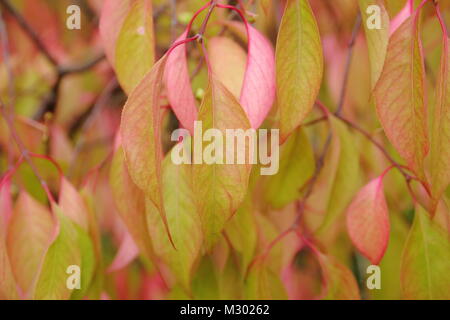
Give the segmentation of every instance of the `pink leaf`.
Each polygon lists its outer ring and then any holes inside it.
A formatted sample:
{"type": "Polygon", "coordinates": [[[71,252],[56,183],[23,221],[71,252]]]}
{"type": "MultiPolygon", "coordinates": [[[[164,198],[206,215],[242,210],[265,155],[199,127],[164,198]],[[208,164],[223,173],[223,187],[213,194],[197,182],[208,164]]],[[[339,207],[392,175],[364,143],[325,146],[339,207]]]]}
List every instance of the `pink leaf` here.
{"type": "MultiPolygon", "coordinates": [[[[197,108],[191,85],[186,54],[186,45],[178,45],[169,55],[165,69],[165,81],[168,99],[172,108],[172,109],[183,127],[189,130],[193,135],[193,126],[194,122],[197,118],[197,108]]],[[[187,34],[187,30],[175,41],[178,42],[186,39],[187,34]]]]}
{"type": "MultiPolygon", "coordinates": [[[[12,212],[11,184],[11,181],[9,177],[6,177],[0,181],[0,236],[5,235],[11,218],[12,212]]],[[[1,242],[1,236],[0,239],[1,242]]]]}
{"type": "Polygon", "coordinates": [[[347,211],[347,227],[351,240],[361,253],[369,259],[374,264],[378,264],[382,258],[388,245],[390,228],[387,205],[383,191],[383,175],[372,181],[360,190],[351,203],[347,211]]]}
{"type": "Polygon", "coordinates": [[[119,249],[112,263],[108,268],[108,272],[113,272],[122,269],[135,259],[139,255],[139,250],[131,236],[129,232],[125,232],[119,249]]]}
{"type": "Polygon", "coordinates": [[[275,56],[273,47],[269,40],[256,29],[249,24],[245,25],[239,22],[229,22],[230,25],[234,24],[236,28],[242,29],[247,27],[248,45],[248,51],[247,66],[240,98],[240,102],[248,117],[253,128],[258,128],[262,123],[272,107],[275,97],[275,56]]]}
{"type": "Polygon", "coordinates": [[[411,16],[412,12],[412,7],[409,2],[411,1],[407,1],[403,9],[391,20],[390,25],[390,35],[391,35],[397,30],[399,26],[411,16]]]}

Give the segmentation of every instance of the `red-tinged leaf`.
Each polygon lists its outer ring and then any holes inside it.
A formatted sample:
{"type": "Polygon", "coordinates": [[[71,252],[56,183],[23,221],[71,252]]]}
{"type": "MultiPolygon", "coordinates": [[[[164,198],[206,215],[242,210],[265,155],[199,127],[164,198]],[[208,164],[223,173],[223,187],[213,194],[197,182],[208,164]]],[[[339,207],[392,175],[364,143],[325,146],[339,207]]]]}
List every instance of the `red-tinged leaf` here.
{"type": "Polygon", "coordinates": [[[139,254],[139,250],[136,244],[131,236],[129,232],[125,232],[118,251],[112,263],[108,268],[107,272],[114,272],[119,270],[125,267],[133,261],[139,254]]]}
{"type": "MultiPolygon", "coordinates": [[[[183,127],[189,130],[192,135],[193,131],[194,122],[197,118],[197,108],[194,96],[192,90],[187,60],[186,49],[186,45],[179,45],[171,52],[167,59],[167,63],[165,73],[165,81],[167,92],[167,96],[172,109],[183,127]]],[[[186,40],[187,32],[186,30],[177,40],[176,42],[186,40]]]]}
{"type": "MultiPolygon", "coordinates": [[[[205,238],[206,245],[209,249],[220,235],[225,223],[236,211],[245,197],[251,168],[247,160],[245,164],[226,164],[225,160],[215,159],[210,164],[202,162],[193,166],[193,187],[198,205],[198,209],[205,238]]],[[[242,108],[234,97],[218,80],[211,76],[207,90],[200,108],[199,119],[202,123],[203,132],[213,128],[219,130],[222,134],[222,147],[227,145],[225,129],[250,129],[250,124],[242,108]]],[[[214,138],[210,144],[194,138],[194,163],[198,163],[196,159],[202,157],[201,150],[221,144],[214,138]]],[[[245,143],[244,149],[235,148],[233,156],[235,160],[238,152],[244,152],[248,156],[249,144],[245,143]]],[[[223,148],[222,153],[225,159],[225,153],[223,148]]]]}
{"type": "Polygon", "coordinates": [[[105,53],[110,64],[113,66],[115,65],[116,49],[116,42],[123,24],[132,4],[132,0],[104,0],[100,18],[99,28],[102,40],[105,53]]]}
{"type": "Polygon", "coordinates": [[[240,96],[240,102],[247,115],[252,127],[257,128],[261,125],[272,107],[275,97],[275,62],[274,49],[268,39],[250,24],[245,25],[239,22],[229,22],[230,26],[234,24],[236,29],[243,31],[247,26],[248,50],[247,63],[242,90],[240,96]]]}
{"type": "Polygon", "coordinates": [[[428,151],[428,138],[425,100],[424,65],[421,41],[419,35],[418,21],[411,17],[402,24],[392,36],[390,40],[384,68],[374,92],[378,116],[388,138],[402,157],[406,160],[409,167],[423,180],[425,176],[423,168],[424,159],[428,151]]]}
{"type": "Polygon", "coordinates": [[[123,23],[117,39],[115,55],[115,68],[118,80],[121,85],[128,94],[132,91],[154,64],[155,54],[155,48],[153,27],[152,4],[151,0],[141,0],[133,3],[129,12],[123,23]]]}
{"type": "Polygon", "coordinates": [[[373,180],[359,191],[355,197],[347,210],[347,227],[351,240],[361,253],[369,259],[371,263],[377,265],[381,260],[384,255],[388,244],[390,228],[387,203],[384,194],[382,176],[373,180]]]}
{"type": "Polygon", "coordinates": [[[277,41],[276,58],[277,69],[276,74],[277,80],[277,105],[279,109],[279,116],[281,141],[285,141],[290,134],[300,125],[312,108],[318,93],[322,79],[323,71],[323,52],[318,28],[315,17],[309,4],[308,0],[288,0],[280,27],[277,41]]]}
{"type": "Polygon", "coordinates": [[[210,65],[214,74],[235,97],[239,99],[242,88],[246,66],[247,56],[244,50],[238,43],[227,37],[213,37],[208,42],[208,50],[210,65]]]}
{"type": "Polygon", "coordinates": [[[334,257],[321,253],[316,248],[312,248],[315,253],[321,266],[324,279],[325,291],[323,295],[323,299],[328,300],[359,300],[360,296],[359,289],[356,280],[351,272],[348,268],[337,261],[334,257]]]}
{"type": "MultiPolygon", "coordinates": [[[[384,4],[384,0],[359,0],[359,5],[363,23],[369,55],[371,70],[371,87],[374,88],[382,72],[389,41],[389,16],[384,4]],[[377,29],[369,28],[367,21],[371,17],[367,11],[368,8],[374,5],[378,6],[380,8],[381,28],[377,29]]],[[[368,11],[372,14],[374,12],[368,11]]]]}
{"type": "Polygon", "coordinates": [[[141,254],[151,261],[153,258],[153,252],[150,235],[147,226],[147,222],[145,212],[145,197],[143,192],[135,185],[130,176],[126,165],[122,148],[120,147],[116,152],[112,164],[110,174],[110,182],[113,196],[120,216],[124,222],[129,232],[133,238],[141,254]]]}
{"type": "Polygon", "coordinates": [[[67,285],[67,279],[68,277],[67,270],[69,266],[77,266],[82,267],[82,255],[79,244],[79,236],[75,225],[68,219],[57,205],[53,205],[52,211],[53,211],[58,220],[57,235],[46,252],[45,258],[42,264],[33,297],[38,300],[66,300],[70,298],[72,291],[67,285]]]}
{"type": "Polygon", "coordinates": [[[268,267],[265,259],[261,259],[256,261],[250,270],[245,281],[244,296],[245,294],[245,299],[255,300],[253,299],[274,300],[286,300],[288,297],[285,289],[281,280],[281,277],[268,267]]]}
{"type": "Polygon", "coordinates": [[[172,275],[183,288],[188,292],[193,274],[195,264],[200,256],[203,238],[199,216],[197,212],[192,183],[192,166],[184,164],[177,165],[173,163],[170,154],[164,159],[163,166],[163,175],[164,197],[168,222],[172,233],[176,251],[171,245],[165,233],[165,229],[157,212],[151,203],[147,203],[147,214],[148,228],[151,235],[154,249],[156,254],[168,267],[172,275]]]}
{"type": "Polygon", "coordinates": [[[162,156],[161,133],[161,123],[159,98],[161,90],[163,74],[167,59],[166,55],[156,63],[152,69],[130,95],[123,109],[120,129],[122,140],[122,144],[129,173],[132,180],[144,193],[147,198],[154,203],[160,214],[166,228],[169,238],[171,238],[164,208],[162,188],[162,172],[161,167],[163,155],[162,156]]]}
{"type": "Polygon", "coordinates": [[[434,299],[438,300],[442,299],[446,300],[450,299],[450,241],[448,235],[436,222],[432,220],[427,212],[422,207],[417,206],[413,224],[406,242],[402,257],[401,274],[402,291],[405,299],[434,299]]]}
{"type": "Polygon", "coordinates": [[[6,177],[4,179],[0,179],[0,241],[2,241],[6,235],[10,220],[13,212],[12,205],[11,186],[11,182],[10,178],[6,177]]]}
{"type": "Polygon", "coordinates": [[[34,281],[39,272],[39,268],[44,258],[45,253],[51,243],[54,226],[50,210],[39,203],[26,193],[22,192],[19,196],[15,206],[14,211],[10,224],[7,237],[7,246],[11,264],[17,283],[26,296],[33,290],[34,281]]]}
{"type": "Polygon", "coordinates": [[[8,300],[17,299],[18,297],[15,280],[11,265],[10,263],[8,254],[4,239],[0,237],[0,300],[8,300]]]}
{"type": "Polygon", "coordinates": [[[437,92],[436,105],[434,109],[433,128],[432,140],[430,150],[431,166],[430,170],[431,174],[431,186],[436,205],[446,188],[450,182],[450,94],[450,54],[449,39],[443,36],[443,48],[441,58],[441,64],[439,77],[437,87],[437,92]]]}
{"type": "Polygon", "coordinates": [[[406,1],[405,5],[401,11],[392,19],[390,23],[389,34],[392,35],[410,16],[411,18],[412,12],[410,4],[410,1],[406,1]]]}
{"type": "Polygon", "coordinates": [[[79,193],[73,185],[64,177],[62,177],[61,181],[59,201],[59,205],[64,213],[66,215],[74,222],[87,231],[89,226],[87,209],[83,199],[79,193]]]}

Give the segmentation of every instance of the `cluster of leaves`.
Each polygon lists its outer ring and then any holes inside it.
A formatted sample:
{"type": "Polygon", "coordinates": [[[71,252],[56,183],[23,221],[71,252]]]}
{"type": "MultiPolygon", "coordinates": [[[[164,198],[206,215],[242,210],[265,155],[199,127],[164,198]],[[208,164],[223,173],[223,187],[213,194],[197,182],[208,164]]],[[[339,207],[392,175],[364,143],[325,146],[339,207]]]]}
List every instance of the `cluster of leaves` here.
{"type": "Polygon", "coordinates": [[[0,1],[1,83],[0,159],[3,173],[0,184],[0,299],[125,299],[129,298],[148,299],[450,299],[450,69],[448,22],[450,10],[449,1],[377,0],[284,0],[234,1],[218,0],[82,0],[82,30],[65,29],[67,1],[35,0],[0,1]],[[202,121],[203,129],[280,129],[279,173],[272,176],[260,176],[260,164],[174,164],[169,153],[177,144],[170,139],[172,131],[180,126],[193,133],[194,121],[202,121]],[[368,290],[366,269],[371,263],[380,266],[382,289],[368,290]],[[76,265],[81,269],[81,289],[67,287],[68,267],[76,265]],[[372,28],[368,22],[375,4],[382,28],[372,28]]]}

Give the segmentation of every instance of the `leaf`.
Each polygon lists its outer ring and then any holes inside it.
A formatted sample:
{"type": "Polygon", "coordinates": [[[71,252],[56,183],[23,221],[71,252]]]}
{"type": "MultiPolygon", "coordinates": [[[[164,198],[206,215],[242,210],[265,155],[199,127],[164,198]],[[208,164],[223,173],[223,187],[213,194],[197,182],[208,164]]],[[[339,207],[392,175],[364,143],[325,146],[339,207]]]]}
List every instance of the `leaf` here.
{"type": "Polygon", "coordinates": [[[446,300],[450,299],[450,263],[450,241],[447,233],[437,225],[435,221],[432,221],[426,211],[422,207],[417,206],[413,224],[408,236],[402,256],[401,275],[402,290],[406,299],[417,299],[446,300]]]}
{"type": "Polygon", "coordinates": [[[359,5],[363,23],[365,30],[366,40],[368,48],[371,72],[371,77],[372,89],[374,88],[382,72],[389,41],[389,16],[382,0],[359,0],[359,5]],[[370,16],[366,9],[373,5],[377,5],[380,9],[381,29],[369,29],[367,21],[370,16]]]}
{"type": "Polygon", "coordinates": [[[83,199],[79,193],[71,183],[64,177],[62,177],[61,182],[59,201],[59,205],[66,216],[67,216],[74,222],[85,230],[88,231],[88,216],[86,206],[83,199]]]}
{"type": "Polygon", "coordinates": [[[312,108],[320,88],[323,74],[323,53],[319,31],[313,12],[307,0],[288,0],[284,14],[281,23],[278,35],[276,53],[277,105],[279,109],[281,141],[285,141],[290,134],[300,125],[312,108]]]}
{"type": "Polygon", "coordinates": [[[370,182],[358,192],[347,210],[347,227],[351,240],[361,253],[370,260],[373,265],[378,265],[385,253],[389,240],[390,225],[387,205],[383,190],[383,175],[370,182]]]}
{"type": "Polygon", "coordinates": [[[325,160],[325,165],[320,175],[320,182],[325,185],[324,192],[311,197],[311,204],[316,205],[323,203],[325,206],[323,211],[327,213],[318,232],[324,235],[335,223],[339,223],[341,217],[360,185],[360,179],[361,173],[359,161],[359,151],[352,134],[344,123],[333,116],[329,115],[329,119],[333,137],[329,151],[325,160]]]}
{"type": "Polygon", "coordinates": [[[245,299],[254,300],[284,300],[288,298],[284,286],[279,276],[265,264],[265,259],[259,259],[252,266],[245,281],[245,287],[244,289],[245,299]]]}
{"type": "Polygon", "coordinates": [[[25,294],[29,294],[33,289],[34,281],[39,271],[39,267],[50,244],[52,235],[54,228],[54,223],[51,216],[51,212],[25,192],[23,191],[18,198],[10,224],[6,242],[11,265],[17,283],[25,294]]]}
{"type": "MultiPolygon", "coordinates": [[[[224,164],[219,164],[215,160],[212,164],[205,163],[195,164],[193,168],[193,187],[207,247],[211,246],[220,234],[226,221],[235,213],[245,196],[247,188],[251,166],[247,164],[224,164]]],[[[199,119],[202,123],[203,132],[213,128],[221,131],[223,139],[223,147],[227,142],[225,129],[250,129],[250,125],[245,113],[235,98],[218,80],[211,76],[199,113],[199,119]]],[[[194,139],[194,162],[196,157],[202,157],[201,151],[210,145],[219,144],[218,140],[208,143],[194,139]]],[[[235,148],[233,156],[235,157],[238,152],[244,152],[248,156],[249,144],[245,143],[244,149],[235,148]]]]}
{"type": "Polygon", "coordinates": [[[116,43],[121,29],[124,21],[130,9],[133,0],[104,0],[99,23],[99,29],[105,53],[109,62],[112,66],[115,66],[116,48],[116,43]]]}
{"type": "Polygon", "coordinates": [[[78,235],[76,227],[64,214],[58,206],[54,205],[53,209],[59,223],[59,231],[57,236],[47,251],[35,289],[34,298],[38,300],[65,300],[70,298],[72,290],[67,287],[67,279],[70,275],[66,273],[68,267],[74,265],[81,267],[82,259],[78,241],[78,235]]]}
{"type": "Polygon", "coordinates": [[[164,197],[166,208],[167,219],[173,235],[173,239],[176,249],[176,251],[171,245],[166,236],[164,226],[161,221],[157,212],[152,204],[148,202],[147,213],[148,225],[152,238],[156,254],[164,261],[182,286],[189,291],[191,279],[193,275],[193,268],[199,256],[202,243],[202,235],[199,217],[196,209],[196,205],[192,185],[192,166],[183,164],[175,165],[171,160],[170,154],[165,159],[163,165],[163,175],[164,197]]]}
{"type": "MultiPolygon", "coordinates": [[[[167,59],[167,64],[165,72],[165,83],[167,91],[167,97],[170,103],[172,109],[183,127],[189,130],[193,134],[194,121],[197,119],[197,108],[191,85],[186,53],[186,45],[182,44],[173,49],[167,59]]],[[[187,29],[177,40],[175,43],[186,39],[187,33],[187,29]]]]}
{"type": "Polygon", "coordinates": [[[334,258],[331,256],[326,255],[316,250],[315,251],[322,269],[322,273],[324,278],[326,291],[323,298],[326,300],[360,300],[360,295],[358,285],[353,275],[349,269],[340,263],[334,258]]]}
{"type": "MultiPolygon", "coordinates": [[[[108,268],[107,272],[114,272],[124,268],[132,262],[139,254],[139,249],[131,236],[129,232],[125,232],[119,248],[111,264],[108,268]]],[[[158,217],[159,219],[159,214],[158,217]]]]}
{"type": "Polygon", "coordinates": [[[159,96],[161,91],[163,73],[167,60],[167,56],[165,56],[156,63],[152,69],[130,95],[123,109],[120,130],[122,140],[122,144],[129,173],[132,180],[144,193],[147,198],[154,203],[160,214],[166,228],[167,234],[171,238],[164,208],[162,189],[162,176],[161,165],[163,156],[162,152],[161,137],[161,128],[159,96]]]}
{"type": "Polygon", "coordinates": [[[412,18],[408,18],[391,37],[383,71],[374,91],[378,116],[388,138],[402,157],[406,160],[409,167],[418,175],[420,179],[424,180],[423,162],[428,150],[428,139],[424,95],[424,65],[421,42],[419,36],[418,23],[412,18]]]}
{"type": "Polygon", "coordinates": [[[313,151],[308,139],[303,130],[297,129],[291,136],[284,145],[281,145],[279,170],[277,174],[268,177],[265,189],[265,198],[270,203],[273,208],[281,208],[298,198],[299,198],[301,188],[313,174],[315,169],[315,161],[313,151]]]}
{"type": "Polygon", "coordinates": [[[412,13],[410,5],[410,1],[408,0],[403,8],[392,20],[390,24],[389,34],[392,35],[410,16],[411,18],[412,13]]]}
{"type": "MultiPolygon", "coordinates": [[[[244,109],[251,124],[252,128],[259,128],[269,112],[274,102],[276,89],[275,78],[275,62],[274,51],[272,45],[267,38],[251,25],[247,23],[248,50],[247,65],[245,73],[243,85],[239,101],[244,109]]],[[[237,24],[237,22],[230,22],[237,24]]]]}
{"type": "Polygon", "coordinates": [[[16,287],[16,284],[12,268],[10,262],[6,246],[3,238],[0,238],[0,300],[18,299],[18,295],[16,287]]]}
{"type": "Polygon", "coordinates": [[[153,250],[147,224],[145,205],[145,197],[143,192],[135,185],[130,176],[124,158],[123,148],[119,147],[116,152],[113,159],[110,174],[110,183],[113,196],[120,216],[139,249],[140,253],[148,259],[153,261],[153,250]]]}
{"type": "Polygon", "coordinates": [[[155,56],[152,9],[152,4],[150,0],[135,1],[123,23],[123,25],[117,39],[115,55],[115,68],[118,80],[121,85],[128,94],[136,87],[145,75],[151,68],[154,62],[155,56]]]}
{"type": "Polygon", "coordinates": [[[217,79],[221,81],[228,90],[238,99],[239,99],[243,83],[246,66],[247,54],[238,43],[231,39],[226,37],[221,37],[217,36],[210,39],[208,43],[208,51],[210,64],[213,72],[217,79]]]}
{"type": "Polygon", "coordinates": [[[431,164],[430,170],[432,191],[435,199],[440,199],[443,193],[450,182],[450,147],[449,143],[450,139],[450,58],[449,39],[444,36],[443,41],[443,48],[441,58],[441,64],[439,78],[437,88],[437,103],[434,109],[433,128],[432,140],[430,152],[431,164]]]}
{"type": "Polygon", "coordinates": [[[0,242],[5,238],[7,231],[13,212],[12,204],[11,185],[11,180],[9,177],[5,177],[2,179],[0,179],[0,242]]]}

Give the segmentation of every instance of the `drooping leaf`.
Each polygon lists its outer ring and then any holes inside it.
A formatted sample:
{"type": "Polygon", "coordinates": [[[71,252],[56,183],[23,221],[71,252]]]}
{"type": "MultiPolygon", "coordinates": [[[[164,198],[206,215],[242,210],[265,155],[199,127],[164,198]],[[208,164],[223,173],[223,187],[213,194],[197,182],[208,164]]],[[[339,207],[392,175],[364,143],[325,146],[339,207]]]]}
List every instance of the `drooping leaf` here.
{"type": "Polygon", "coordinates": [[[413,225],[408,236],[403,253],[401,271],[401,281],[404,298],[409,299],[450,299],[450,275],[448,271],[450,268],[450,241],[448,235],[435,221],[431,220],[430,216],[423,208],[418,205],[416,209],[413,225]]]}
{"type": "Polygon", "coordinates": [[[54,226],[50,211],[31,197],[26,192],[22,192],[18,198],[10,224],[7,237],[7,244],[8,252],[12,269],[18,284],[25,294],[30,293],[33,289],[34,281],[39,272],[39,267],[50,244],[54,226]]]}
{"type": "Polygon", "coordinates": [[[125,158],[129,173],[132,180],[144,193],[145,197],[152,201],[158,210],[165,225],[170,239],[170,234],[166,218],[164,207],[162,189],[162,172],[161,167],[162,163],[161,126],[160,108],[159,101],[164,70],[167,60],[167,56],[165,56],[156,63],[152,69],[130,95],[123,109],[120,130],[125,158]]]}
{"type": "Polygon", "coordinates": [[[171,229],[176,250],[171,245],[167,238],[164,227],[157,212],[152,204],[148,202],[147,213],[148,225],[152,238],[156,254],[165,262],[181,285],[186,289],[190,289],[190,284],[193,273],[193,267],[199,256],[202,243],[202,234],[200,222],[196,207],[192,185],[192,166],[183,164],[175,165],[171,160],[170,154],[164,159],[163,172],[164,198],[166,205],[167,220],[171,229]]]}
{"type": "Polygon", "coordinates": [[[247,66],[245,72],[243,85],[239,101],[244,109],[251,124],[252,128],[258,128],[263,122],[270,110],[274,102],[276,89],[275,78],[275,60],[274,51],[272,45],[265,36],[252,26],[247,24],[248,48],[247,66]]]}
{"type": "Polygon", "coordinates": [[[250,270],[245,281],[244,293],[246,299],[280,300],[287,299],[287,294],[284,287],[280,277],[274,271],[269,268],[265,262],[265,259],[261,260],[257,260],[250,270]]]}
{"type": "Polygon", "coordinates": [[[277,99],[277,105],[279,109],[279,114],[281,141],[285,141],[290,134],[300,125],[313,106],[318,93],[322,79],[323,71],[323,54],[319,31],[314,15],[310,6],[308,0],[288,0],[281,24],[277,40],[276,57],[277,99]]]}
{"type": "Polygon", "coordinates": [[[443,46],[440,71],[437,87],[437,92],[436,105],[434,109],[433,130],[431,146],[430,151],[431,165],[430,169],[431,173],[431,184],[434,197],[436,202],[441,196],[450,182],[450,98],[450,56],[449,39],[444,36],[443,41],[443,46]]]}
{"type": "Polygon", "coordinates": [[[203,162],[199,164],[194,164],[193,170],[193,187],[207,247],[211,246],[215,239],[220,235],[225,223],[238,208],[244,198],[246,193],[251,166],[247,159],[246,164],[237,164],[237,153],[249,154],[249,144],[244,142],[243,148],[234,148],[234,152],[224,152],[224,147],[227,143],[234,143],[236,139],[230,137],[234,141],[227,140],[226,129],[239,129],[246,130],[251,128],[245,113],[235,98],[218,80],[211,75],[209,85],[200,108],[199,119],[202,123],[203,132],[213,128],[221,131],[221,135],[211,137],[211,143],[194,139],[194,163],[196,157],[203,158],[208,148],[215,147],[215,154],[210,164],[203,162]],[[233,156],[233,164],[226,164],[226,158],[233,156]]]}
{"type": "MultiPolygon", "coordinates": [[[[139,254],[139,249],[131,236],[129,232],[125,232],[125,233],[119,247],[118,251],[111,264],[108,268],[108,272],[114,272],[124,268],[134,260],[139,254]]],[[[159,219],[159,214],[158,217],[159,219]]]]}
{"type": "Polygon", "coordinates": [[[379,264],[384,254],[388,244],[390,228],[387,204],[384,194],[382,176],[373,180],[360,190],[355,197],[347,210],[347,227],[351,240],[361,253],[367,257],[374,265],[379,264]]]}
{"type": "Polygon", "coordinates": [[[123,149],[119,147],[116,152],[113,159],[110,174],[110,182],[117,209],[128,230],[132,236],[142,255],[151,260],[153,256],[153,250],[149,233],[147,226],[145,211],[145,197],[143,192],[132,181],[127,168],[124,157],[123,149]]]}
{"type": "Polygon", "coordinates": [[[405,6],[403,8],[392,20],[390,24],[389,34],[392,35],[412,14],[410,3],[410,1],[409,0],[405,2],[405,6]]]}
{"type": "MultiPolygon", "coordinates": [[[[389,16],[382,0],[359,0],[359,5],[362,19],[365,30],[366,39],[369,55],[371,71],[371,78],[372,88],[374,88],[381,74],[383,67],[386,55],[389,39],[389,16]],[[368,20],[369,18],[368,7],[375,5],[380,9],[381,29],[370,29],[368,25],[368,20]]],[[[371,11],[372,14],[375,14],[371,11]]]]}
{"type": "Polygon", "coordinates": [[[424,93],[424,65],[421,42],[419,36],[418,22],[412,16],[402,24],[392,36],[389,43],[385,64],[381,75],[374,92],[378,116],[385,132],[390,141],[402,157],[406,160],[408,165],[420,178],[424,180],[423,162],[428,150],[428,139],[424,93]]]}
{"type": "Polygon", "coordinates": [[[99,25],[99,29],[103,44],[104,50],[109,62],[113,66],[115,65],[116,49],[116,44],[117,40],[124,21],[130,9],[133,0],[105,0],[102,7],[99,25]]]}
{"type": "Polygon", "coordinates": [[[6,177],[0,180],[0,239],[4,239],[6,235],[10,220],[13,213],[12,201],[11,188],[11,178],[6,177]]]}
{"type": "MultiPolygon", "coordinates": [[[[186,45],[182,44],[173,49],[167,59],[167,64],[164,78],[167,91],[167,97],[170,103],[172,109],[183,127],[189,130],[192,135],[193,131],[194,122],[197,118],[197,108],[191,85],[186,53],[186,45]]],[[[186,31],[175,41],[178,42],[186,39],[187,31],[186,31]]]]}
{"type": "Polygon", "coordinates": [[[208,48],[209,58],[213,73],[236,98],[239,99],[243,84],[247,58],[246,52],[236,42],[229,38],[225,37],[212,37],[208,43],[208,48]]]}
{"type": "Polygon", "coordinates": [[[53,210],[58,220],[58,234],[46,253],[37,282],[34,294],[34,299],[41,300],[66,300],[70,298],[72,291],[67,285],[67,280],[70,275],[67,272],[69,266],[77,266],[81,268],[82,258],[79,246],[77,229],[70,219],[64,215],[59,207],[54,204],[53,210]]]}
{"type": "Polygon", "coordinates": [[[265,197],[272,207],[277,208],[281,208],[299,197],[301,188],[313,174],[315,169],[315,161],[313,151],[308,139],[303,130],[297,129],[289,138],[286,143],[281,146],[279,170],[277,174],[268,177],[265,188],[265,197]]]}
{"type": "Polygon", "coordinates": [[[155,56],[152,9],[152,2],[149,0],[143,0],[134,2],[124,22],[117,39],[115,54],[115,69],[119,82],[128,94],[133,90],[151,68],[154,62],[155,56]]]}

